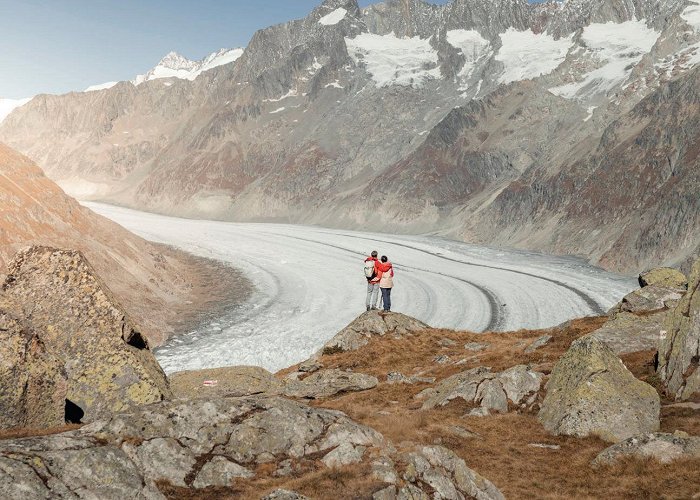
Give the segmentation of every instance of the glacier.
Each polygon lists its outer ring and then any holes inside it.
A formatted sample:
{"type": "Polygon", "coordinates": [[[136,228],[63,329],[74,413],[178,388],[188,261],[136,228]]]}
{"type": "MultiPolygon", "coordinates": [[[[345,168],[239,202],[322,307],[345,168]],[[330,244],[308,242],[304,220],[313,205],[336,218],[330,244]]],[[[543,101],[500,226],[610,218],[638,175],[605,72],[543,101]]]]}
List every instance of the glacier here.
{"type": "Polygon", "coordinates": [[[237,365],[256,365],[274,371],[304,360],[364,310],[366,284],[362,268],[364,257],[375,249],[389,257],[396,266],[395,288],[392,298],[396,311],[411,315],[433,326],[476,331],[550,327],[576,317],[601,314],[637,285],[633,279],[606,272],[577,259],[548,256],[529,252],[479,247],[437,237],[396,235],[329,229],[319,227],[255,223],[233,223],[173,218],[108,205],[84,202],[87,207],[149,240],[172,245],[193,254],[218,260],[242,270],[255,286],[255,291],[248,300],[222,316],[191,331],[177,335],[155,353],[165,372],[237,365]]]}

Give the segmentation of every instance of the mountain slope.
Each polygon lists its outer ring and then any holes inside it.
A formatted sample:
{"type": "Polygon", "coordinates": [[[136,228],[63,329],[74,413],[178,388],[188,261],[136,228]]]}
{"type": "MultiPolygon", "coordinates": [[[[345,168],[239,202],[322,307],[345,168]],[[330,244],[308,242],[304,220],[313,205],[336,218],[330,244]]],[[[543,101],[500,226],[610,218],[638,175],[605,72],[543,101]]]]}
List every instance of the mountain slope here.
{"type": "Polygon", "coordinates": [[[28,159],[0,143],[0,270],[4,269],[16,251],[31,244],[46,245],[81,250],[130,313],[134,315],[155,346],[161,343],[173,332],[173,326],[202,305],[188,303],[197,300],[201,285],[197,276],[206,266],[175,251],[146,242],[117,225],[83,207],[67,196],[28,159]]]}
{"type": "MultiPolygon", "coordinates": [[[[305,18],[258,31],[236,62],[221,65],[190,80],[149,80],[135,87],[127,82],[87,94],[39,96],[9,117],[0,127],[0,138],[34,159],[70,194],[171,214],[234,220],[279,220],[342,226],[368,226],[395,231],[437,231],[471,240],[585,255],[621,271],[656,262],[671,236],[664,233],[640,261],[623,262],[604,256],[616,239],[611,236],[593,247],[573,231],[548,234],[570,199],[566,182],[550,183],[550,179],[572,177],[576,186],[587,180],[587,165],[605,130],[650,95],[687,76],[700,61],[700,29],[695,0],[570,0],[564,3],[529,4],[524,0],[455,0],[441,7],[416,0],[391,0],[360,10],[355,0],[327,0],[305,18]],[[512,203],[539,229],[529,235],[509,226],[518,214],[508,214],[508,197],[520,198],[512,203]]],[[[639,208],[630,198],[616,205],[630,219],[639,208]]],[[[691,242],[684,242],[668,263],[693,250],[691,242]]],[[[581,212],[594,226],[596,214],[581,212]]],[[[632,234],[618,235],[629,242],[632,234]]]]}

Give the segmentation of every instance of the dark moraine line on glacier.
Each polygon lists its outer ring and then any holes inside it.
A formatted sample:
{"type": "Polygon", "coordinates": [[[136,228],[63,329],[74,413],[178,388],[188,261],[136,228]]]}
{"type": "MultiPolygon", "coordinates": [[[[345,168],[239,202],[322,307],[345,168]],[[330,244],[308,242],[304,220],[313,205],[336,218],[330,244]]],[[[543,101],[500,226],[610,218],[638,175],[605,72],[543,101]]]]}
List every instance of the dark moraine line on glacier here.
{"type": "MultiPolygon", "coordinates": [[[[424,269],[416,267],[403,265],[398,262],[394,262],[401,267],[408,270],[424,272],[443,276],[466,284],[476,289],[485,296],[489,304],[491,312],[489,322],[483,331],[497,331],[501,329],[505,321],[505,311],[495,293],[491,290],[468,280],[432,270],[424,269]]],[[[282,236],[291,239],[313,243],[319,245],[337,249],[358,256],[365,257],[365,254],[343,247],[315,240],[288,235],[281,235],[274,233],[264,233],[276,237],[282,236]]],[[[410,248],[409,246],[391,242],[386,242],[399,246],[410,248]]],[[[458,260],[446,258],[458,263],[463,263],[458,260]]],[[[444,257],[423,251],[440,258],[444,257]]],[[[382,241],[380,240],[372,240],[358,237],[358,239],[366,239],[372,241],[382,241]]],[[[354,237],[356,236],[344,234],[344,236],[354,237]]],[[[524,273],[519,273],[531,276],[537,276],[524,273]]],[[[494,266],[493,269],[499,269],[494,266]]],[[[489,266],[480,266],[483,267],[491,267],[489,266]]]]}
{"type": "Polygon", "coordinates": [[[405,244],[392,241],[383,240],[376,238],[368,238],[345,233],[337,233],[344,236],[354,238],[385,243],[406,248],[423,253],[445,260],[472,266],[510,272],[550,282],[556,285],[564,288],[572,292],[581,298],[589,307],[594,314],[603,316],[606,312],[596,300],[581,290],[563,282],[547,277],[513,269],[476,263],[439,255],[420,248],[405,244]]]}

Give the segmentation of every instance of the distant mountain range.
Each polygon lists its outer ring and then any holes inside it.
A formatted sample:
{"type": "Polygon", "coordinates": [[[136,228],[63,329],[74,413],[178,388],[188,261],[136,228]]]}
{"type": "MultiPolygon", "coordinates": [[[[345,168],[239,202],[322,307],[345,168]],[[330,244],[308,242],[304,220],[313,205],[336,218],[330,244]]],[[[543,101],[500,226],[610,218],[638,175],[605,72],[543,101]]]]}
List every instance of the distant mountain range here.
{"type": "Polygon", "coordinates": [[[284,221],[399,232],[432,232],[483,244],[506,245],[584,256],[608,268],[631,272],[654,264],[680,264],[700,249],[699,109],[700,65],[700,3],[696,0],[572,0],[531,5],[524,0],[455,0],[441,7],[418,0],[391,0],[361,9],[354,0],[327,0],[305,18],[258,31],[245,49],[223,52],[196,63],[171,53],[146,75],[90,92],[37,97],[8,116],[0,127],[0,139],[33,158],[70,194],[171,214],[242,221],[284,221]]]}

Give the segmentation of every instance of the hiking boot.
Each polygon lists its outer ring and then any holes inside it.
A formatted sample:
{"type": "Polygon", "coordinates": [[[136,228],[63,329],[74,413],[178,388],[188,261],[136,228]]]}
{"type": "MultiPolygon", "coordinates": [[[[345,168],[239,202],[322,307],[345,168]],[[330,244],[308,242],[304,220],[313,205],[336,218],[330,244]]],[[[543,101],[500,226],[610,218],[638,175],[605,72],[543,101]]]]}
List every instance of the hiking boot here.
{"type": "MultiPolygon", "coordinates": [[[[370,311],[371,307],[370,309],[370,306],[366,306],[366,310],[369,311],[370,311]]],[[[373,307],[372,309],[374,309],[373,307]]]]}

